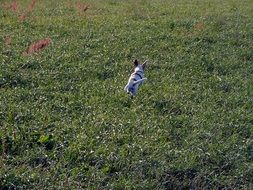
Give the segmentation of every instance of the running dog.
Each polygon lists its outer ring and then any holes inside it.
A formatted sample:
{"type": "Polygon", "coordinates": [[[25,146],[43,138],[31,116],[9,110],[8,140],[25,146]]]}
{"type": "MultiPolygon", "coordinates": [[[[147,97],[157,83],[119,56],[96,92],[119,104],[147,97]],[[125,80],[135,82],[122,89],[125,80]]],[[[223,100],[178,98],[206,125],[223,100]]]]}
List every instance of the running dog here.
{"type": "Polygon", "coordinates": [[[124,89],[127,93],[131,95],[131,97],[135,96],[137,93],[139,86],[148,78],[144,78],[144,70],[146,66],[147,62],[146,60],[143,64],[140,64],[138,60],[134,60],[133,65],[134,63],[134,72],[131,74],[127,84],[124,89]]]}

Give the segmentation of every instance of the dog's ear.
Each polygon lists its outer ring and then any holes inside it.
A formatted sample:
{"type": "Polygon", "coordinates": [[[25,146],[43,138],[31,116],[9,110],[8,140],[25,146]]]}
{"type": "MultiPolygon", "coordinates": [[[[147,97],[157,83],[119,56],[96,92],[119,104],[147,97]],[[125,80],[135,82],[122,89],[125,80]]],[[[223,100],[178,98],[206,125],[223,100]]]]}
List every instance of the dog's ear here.
{"type": "Polygon", "coordinates": [[[135,67],[137,67],[139,63],[137,59],[135,59],[133,63],[135,67]]]}
{"type": "Polygon", "coordinates": [[[147,64],[148,60],[146,60],[142,65],[142,66],[144,70],[147,64]]]}

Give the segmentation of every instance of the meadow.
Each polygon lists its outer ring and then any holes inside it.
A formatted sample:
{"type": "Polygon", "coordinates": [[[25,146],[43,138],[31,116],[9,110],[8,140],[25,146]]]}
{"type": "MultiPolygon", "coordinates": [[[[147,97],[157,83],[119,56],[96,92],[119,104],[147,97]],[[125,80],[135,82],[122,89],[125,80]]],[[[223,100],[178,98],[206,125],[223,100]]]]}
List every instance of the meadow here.
{"type": "Polygon", "coordinates": [[[148,189],[253,189],[253,2],[249,0],[151,0],[89,0],[85,1],[67,0],[56,1],[46,0],[1,0],[0,5],[0,166],[0,189],[148,189]],[[141,87],[136,97],[132,99],[123,91],[133,67],[132,62],[134,58],[142,61],[149,60],[145,73],[148,79],[141,87]]]}

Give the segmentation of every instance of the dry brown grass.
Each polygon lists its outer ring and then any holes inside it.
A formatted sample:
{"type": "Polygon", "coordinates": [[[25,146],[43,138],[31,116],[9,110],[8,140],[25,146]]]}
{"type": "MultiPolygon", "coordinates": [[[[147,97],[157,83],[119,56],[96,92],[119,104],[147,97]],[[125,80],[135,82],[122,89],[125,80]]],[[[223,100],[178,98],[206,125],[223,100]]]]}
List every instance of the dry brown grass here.
{"type": "Polygon", "coordinates": [[[12,40],[13,39],[9,36],[6,36],[4,39],[4,43],[7,47],[8,46],[11,44],[12,40]]]}
{"type": "Polygon", "coordinates": [[[49,45],[51,41],[51,38],[45,38],[47,39],[43,39],[33,43],[27,48],[25,52],[23,52],[24,57],[25,56],[28,56],[36,52],[39,52],[49,45]]]}
{"type": "Polygon", "coordinates": [[[79,2],[78,2],[75,7],[76,7],[76,9],[80,15],[87,13],[86,12],[90,7],[91,6],[85,3],[79,2]]]}

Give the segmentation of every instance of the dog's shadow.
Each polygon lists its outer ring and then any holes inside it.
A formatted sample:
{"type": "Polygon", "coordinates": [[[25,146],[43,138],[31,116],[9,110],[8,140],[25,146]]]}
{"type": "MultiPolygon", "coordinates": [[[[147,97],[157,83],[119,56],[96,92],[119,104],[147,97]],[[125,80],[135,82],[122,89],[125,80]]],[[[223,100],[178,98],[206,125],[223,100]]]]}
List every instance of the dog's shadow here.
{"type": "Polygon", "coordinates": [[[128,98],[121,101],[123,107],[125,107],[129,108],[133,105],[135,98],[130,96],[128,98]]]}

